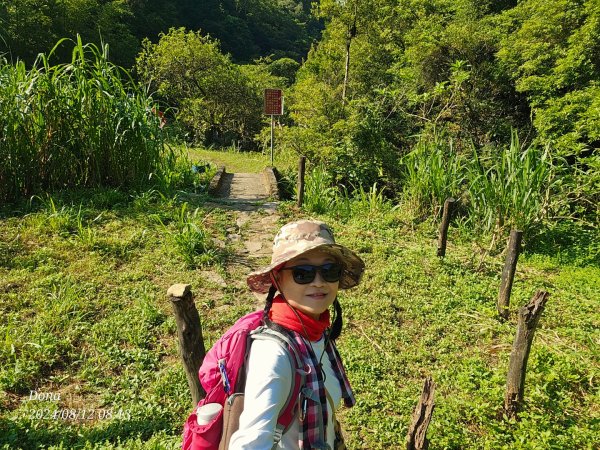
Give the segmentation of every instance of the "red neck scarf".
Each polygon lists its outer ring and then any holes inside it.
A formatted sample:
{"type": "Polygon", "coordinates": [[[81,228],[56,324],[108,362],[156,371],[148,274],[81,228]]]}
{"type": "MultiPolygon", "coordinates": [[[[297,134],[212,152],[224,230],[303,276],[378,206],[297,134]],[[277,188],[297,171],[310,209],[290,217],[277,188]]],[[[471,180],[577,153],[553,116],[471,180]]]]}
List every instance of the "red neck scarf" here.
{"type": "Polygon", "coordinates": [[[322,337],[324,332],[330,325],[330,314],[328,309],[321,314],[319,319],[315,319],[299,310],[294,308],[285,301],[281,295],[274,298],[271,310],[269,312],[269,317],[273,322],[293,331],[297,332],[311,341],[318,341],[322,337]]]}

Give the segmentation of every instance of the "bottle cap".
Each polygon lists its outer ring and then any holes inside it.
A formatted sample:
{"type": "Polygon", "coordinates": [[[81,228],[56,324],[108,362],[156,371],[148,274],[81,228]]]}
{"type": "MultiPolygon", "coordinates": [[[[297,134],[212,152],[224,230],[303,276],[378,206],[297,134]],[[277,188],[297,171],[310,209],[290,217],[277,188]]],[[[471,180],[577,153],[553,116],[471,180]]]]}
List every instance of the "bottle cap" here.
{"type": "Polygon", "coordinates": [[[223,407],[220,403],[208,403],[198,407],[196,412],[197,416],[197,423],[200,425],[206,425],[212,421],[219,413],[223,407]]]}

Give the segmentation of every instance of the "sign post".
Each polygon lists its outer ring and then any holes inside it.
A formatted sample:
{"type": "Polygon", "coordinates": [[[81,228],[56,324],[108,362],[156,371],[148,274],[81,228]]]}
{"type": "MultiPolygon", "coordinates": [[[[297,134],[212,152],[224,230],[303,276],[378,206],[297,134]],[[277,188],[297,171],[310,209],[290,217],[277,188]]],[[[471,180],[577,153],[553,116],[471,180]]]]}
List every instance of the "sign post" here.
{"type": "Polygon", "coordinates": [[[283,97],[281,89],[264,89],[264,114],[271,116],[271,141],[270,145],[271,149],[271,166],[275,165],[274,164],[274,115],[283,115],[283,97]]]}

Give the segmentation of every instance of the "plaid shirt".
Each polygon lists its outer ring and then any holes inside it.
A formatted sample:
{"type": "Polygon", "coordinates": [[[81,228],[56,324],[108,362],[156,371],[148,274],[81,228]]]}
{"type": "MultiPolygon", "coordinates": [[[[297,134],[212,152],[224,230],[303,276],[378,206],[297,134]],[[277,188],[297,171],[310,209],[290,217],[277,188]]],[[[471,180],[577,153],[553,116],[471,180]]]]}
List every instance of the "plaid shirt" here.
{"type": "MultiPolygon", "coordinates": [[[[298,447],[303,450],[328,449],[326,442],[326,427],[328,422],[327,399],[323,375],[319,367],[319,361],[310,344],[303,336],[296,332],[288,330],[303,358],[305,366],[309,369],[307,374],[300,404],[301,410],[305,414],[301,419],[301,433],[298,447]]],[[[356,402],[334,341],[329,341],[326,345],[325,349],[333,370],[340,383],[341,391],[345,406],[352,407],[356,402]]]]}

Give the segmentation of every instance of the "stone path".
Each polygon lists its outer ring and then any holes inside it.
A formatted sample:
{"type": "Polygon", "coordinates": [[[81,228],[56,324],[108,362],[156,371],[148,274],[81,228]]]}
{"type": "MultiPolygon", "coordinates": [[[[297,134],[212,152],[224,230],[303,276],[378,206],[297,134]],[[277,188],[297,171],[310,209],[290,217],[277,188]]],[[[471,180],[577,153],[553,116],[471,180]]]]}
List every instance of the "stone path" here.
{"type": "MultiPolygon", "coordinates": [[[[269,194],[265,185],[262,173],[224,173],[221,186],[212,203],[219,207],[231,211],[235,225],[227,228],[227,236],[228,244],[232,245],[235,250],[235,255],[230,263],[232,273],[230,281],[222,280],[222,284],[229,282],[237,284],[245,284],[245,275],[250,271],[266,264],[270,261],[273,237],[279,227],[278,223],[277,202],[269,201],[269,194]]],[[[258,306],[263,302],[265,296],[255,294],[258,306]]]]}

